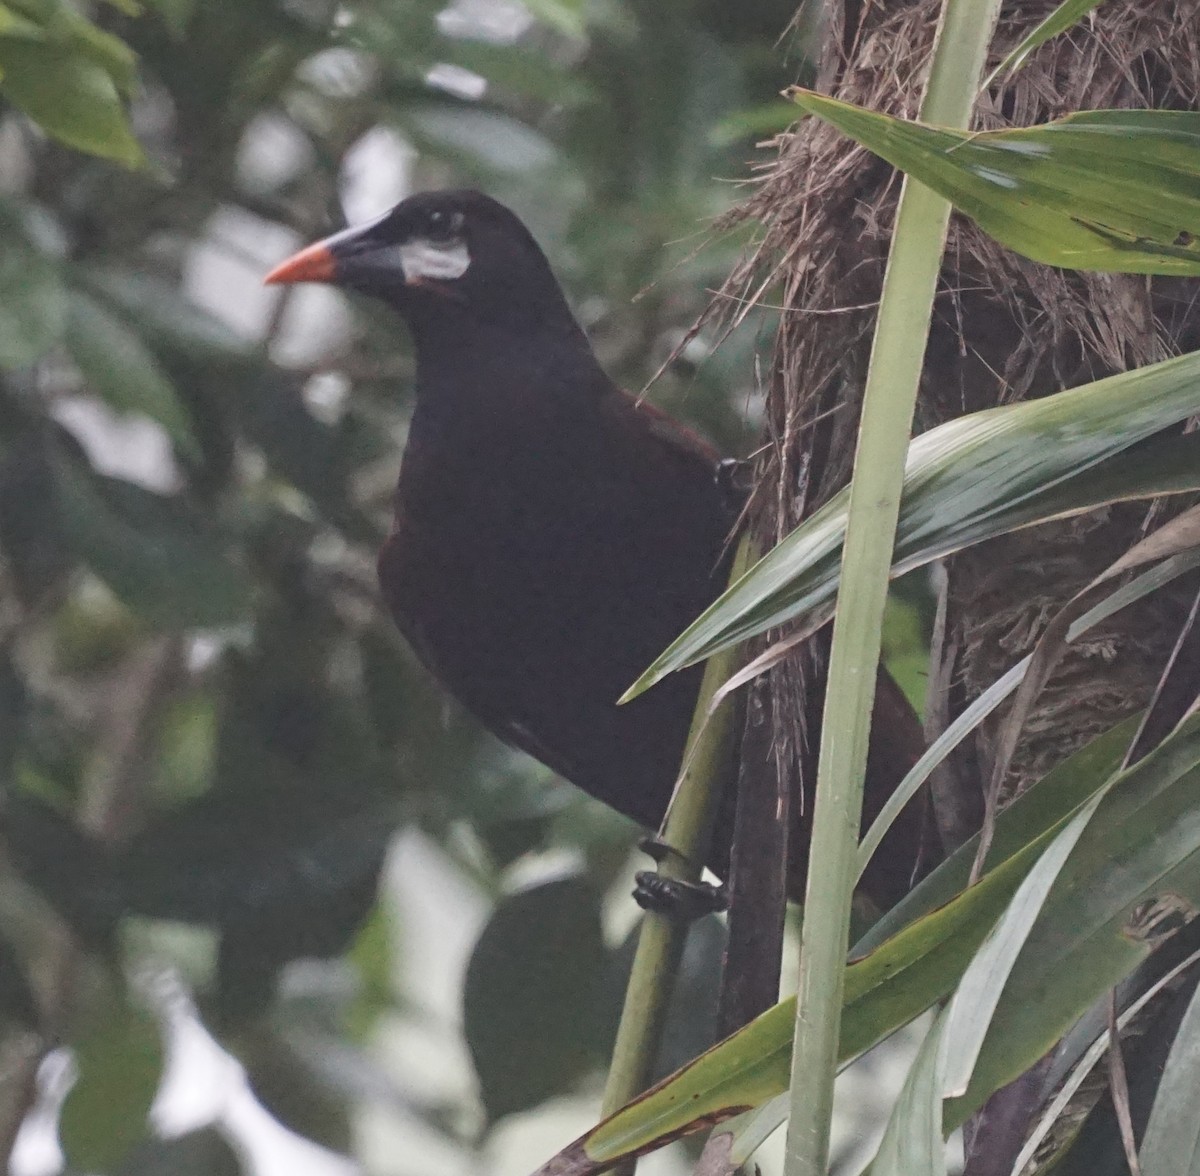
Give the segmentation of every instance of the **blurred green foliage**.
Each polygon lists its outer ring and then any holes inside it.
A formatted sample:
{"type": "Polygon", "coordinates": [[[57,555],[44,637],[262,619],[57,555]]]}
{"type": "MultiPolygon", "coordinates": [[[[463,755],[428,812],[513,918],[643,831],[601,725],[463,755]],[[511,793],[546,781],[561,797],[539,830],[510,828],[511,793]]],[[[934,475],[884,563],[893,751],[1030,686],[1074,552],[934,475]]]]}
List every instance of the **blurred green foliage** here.
{"type": "MultiPolygon", "coordinates": [[[[625,960],[605,910],[626,891],[631,828],[482,733],[429,682],[379,606],[373,572],[410,407],[411,350],[387,313],[325,291],[261,291],[260,274],[297,245],[423,186],[476,185],[512,205],[541,239],[610,372],[639,389],[670,353],[736,255],[738,239],[708,240],[707,221],[732,203],[757,131],[780,126],[773,95],[803,69],[776,45],[793,12],[790,0],[725,5],[717,0],[214,0],[122,0],[81,10],[67,0],[6,0],[0,8],[0,943],[4,1024],[74,1046],[84,1079],[68,1104],[67,1158],[92,1170],[128,1169],[228,1170],[229,1152],[184,1138],[168,1160],[140,1117],[156,1068],[120,977],[152,957],[172,959],[199,991],[207,1022],[248,1067],[261,1096],[305,1135],[344,1147],[350,1113],[391,1098],[454,1148],[480,1146],[488,1122],[579,1086],[603,1059],[625,960]],[[470,966],[464,1020],[483,1095],[420,1095],[427,1076],[401,1049],[379,1061],[379,1032],[402,1023],[457,1037],[408,990],[429,945],[378,881],[387,845],[399,836],[398,864],[431,853],[473,898],[468,927],[494,917],[470,966]],[[346,952],[350,990],[276,986],[287,960],[346,952]]],[[[755,426],[755,318],[717,351],[707,335],[689,343],[652,395],[736,453],[748,450],[755,426]]],[[[35,1047],[3,1090],[3,1121],[15,1124],[31,1100],[35,1047]]],[[[708,935],[688,974],[703,988],[720,945],[708,935]]],[[[452,902],[431,891],[438,918],[458,921],[452,902]]]]}
{"type": "MultiPolygon", "coordinates": [[[[122,39],[99,26],[64,0],[10,0],[0,8],[0,96],[34,120],[46,132],[69,146],[132,166],[142,162],[142,152],[125,116],[124,101],[133,91],[137,77],[134,53],[122,39]]],[[[129,0],[117,6],[130,14],[137,11],[129,0]]]]}

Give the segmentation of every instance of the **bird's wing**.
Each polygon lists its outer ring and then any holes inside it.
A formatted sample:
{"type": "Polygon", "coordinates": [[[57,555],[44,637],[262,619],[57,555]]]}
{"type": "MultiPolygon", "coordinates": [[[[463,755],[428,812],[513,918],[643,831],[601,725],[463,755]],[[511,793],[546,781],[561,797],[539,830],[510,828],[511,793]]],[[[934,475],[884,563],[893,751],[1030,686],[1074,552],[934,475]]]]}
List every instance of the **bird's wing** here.
{"type": "Polygon", "coordinates": [[[486,715],[472,708],[473,713],[490,731],[504,742],[542,762],[553,772],[564,779],[574,781],[587,777],[582,764],[562,753],[562,748],[549,746],[531,727],[511,716],[486,715]]]}
{"type": "MultiPolygon", "coordinates": [[[[580,775],[580,766],[541,739],[533,728],[535,724],[518,715],[503,713],[480,697],[472,682],[460,680],[448,672],[436,654],[436,642],[431,640],[421,619],[420,609],[413,607],[409,579],[419,573],[406,542],[412,539],[411,530],[406,534],[406,518],[401,503],[397,501],[393,526],[379,553],[378,562],[379,579],[384,597],[397,627],[406,639],[419,660],[468,711],[498,738],[541,761],[562,777],[572,780],[580,775]]],[[[424,599],[424,590],[417,588],[418,599],[424,599]]]]}
{"type": "Polygon", "coordinates": [[[715,471],[721,459],[719,452],[696,432],[653,405],[614,386],[602,400],[602,414],[628,437],[639,436],[644,438],[648,456],[660,461],[664,453],[681,461],[715,471]]]}

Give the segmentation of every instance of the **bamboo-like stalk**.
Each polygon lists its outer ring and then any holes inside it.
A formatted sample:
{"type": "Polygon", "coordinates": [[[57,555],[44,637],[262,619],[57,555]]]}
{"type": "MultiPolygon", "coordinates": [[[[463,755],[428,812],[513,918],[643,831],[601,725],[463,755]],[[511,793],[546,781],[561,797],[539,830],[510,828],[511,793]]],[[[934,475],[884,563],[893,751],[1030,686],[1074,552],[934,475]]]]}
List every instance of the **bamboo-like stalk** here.
{"type": "MultiPolygon", "coordinates": [[[[657,867],[659,877],[687,882],[698,881],[731,756],[734,707],[727,701],[709,718],[708,713],[715,691],[733,674],[737,652],[732,650],[708,660],[684,754],[682,778],[662,830],[663,840],[676,852],[666,855],[657,867]]],[[[604,1093],[603,1115],[610,1116],[649,1086],[676,973],[688,930],[680,919],[649,910],[644,915],[604,1093]]],[[[731,568],[731,580],[742,575],[752,561],[751,540],[745,535],[741,540],[731,568]]]]}
{"type": "MultiPolygon", "coordinates": [[[[909,437],[950,210],[949,202],[906,178],[903,185],[874,337],[855,461],[825,704],[802,935],[798,1003],[791,1076],[791,1110],[786,1150],[786,1176],[826,1176],[845,965],[870,722],[892,550],[909,437]]],[[[924,121],[966,129],[999,8],[999,0],[946,0],[942,10],[921,117],[924,121]]]]}

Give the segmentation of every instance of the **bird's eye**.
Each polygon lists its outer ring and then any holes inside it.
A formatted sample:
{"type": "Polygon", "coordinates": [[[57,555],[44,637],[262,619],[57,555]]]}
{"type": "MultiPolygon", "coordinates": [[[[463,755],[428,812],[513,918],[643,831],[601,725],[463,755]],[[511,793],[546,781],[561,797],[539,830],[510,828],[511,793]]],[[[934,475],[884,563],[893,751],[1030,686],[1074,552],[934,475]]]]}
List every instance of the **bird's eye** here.
{"type": "Polygon", "coordinates": [[[455,240],[460,236],[464,220],[462,212],[457,211],[435,210],[430,213],[428,217],[426,234],[429,239],[440,242],[446,242],[455,240]]]}

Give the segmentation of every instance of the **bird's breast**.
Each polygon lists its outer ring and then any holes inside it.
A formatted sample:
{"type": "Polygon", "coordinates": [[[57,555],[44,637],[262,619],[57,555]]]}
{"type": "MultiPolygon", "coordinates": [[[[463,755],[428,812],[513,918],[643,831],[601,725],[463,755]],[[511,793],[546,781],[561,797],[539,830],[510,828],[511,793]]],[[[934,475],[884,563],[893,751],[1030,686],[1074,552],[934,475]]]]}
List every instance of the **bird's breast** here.
{"type": "Polygon", "coordinates": [[[445,455],[409,448],[397,494],[397,526],[380,566],[385,592],[402,625],[419,627],[442,676],[456,679],[465,674],[536,674],[569,688],[573,677],[603,677],[606,691],[619,681],[616,693],[713,597],[724,526],[688,487],[648,485],[619,464],[578,447],[573,454],[560,444],[521,453],[476,452],[472,461],[461,451],[445,455]]]}

